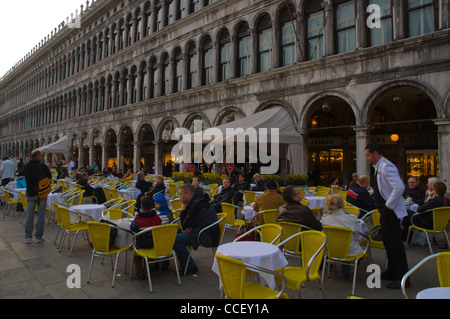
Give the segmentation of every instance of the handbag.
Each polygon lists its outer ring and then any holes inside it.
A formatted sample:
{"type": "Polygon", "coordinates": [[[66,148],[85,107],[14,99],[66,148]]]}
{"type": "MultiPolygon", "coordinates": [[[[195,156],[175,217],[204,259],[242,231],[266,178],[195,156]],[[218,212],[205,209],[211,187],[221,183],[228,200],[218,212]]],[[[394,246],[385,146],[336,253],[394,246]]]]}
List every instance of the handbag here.
{"type": "MultiPolygon", "coordinates": [[[[236,239],[253,228],[250,224],[246,224],[246,225],[240,227],[235,237],[235,239],[236,239]]],[[[256,232],[253,232],[248,235],[244,237],[237,241],[256,241],[256,232]]]]}

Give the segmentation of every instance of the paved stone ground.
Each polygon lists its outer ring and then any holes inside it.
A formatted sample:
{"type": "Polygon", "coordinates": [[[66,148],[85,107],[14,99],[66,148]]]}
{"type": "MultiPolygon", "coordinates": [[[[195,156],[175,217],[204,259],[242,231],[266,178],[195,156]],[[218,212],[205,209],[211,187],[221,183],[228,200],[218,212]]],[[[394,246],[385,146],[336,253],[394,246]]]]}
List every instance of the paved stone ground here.
{"type": "MultiPolygon", "coordinates": [[[[123,263],[120,262],[115,288],[111,288],[112,272],[111,264],[107,259],[102,265],[100,259],[96,259],[90,284],[86,283],[90,263],[91,249],[83,237],[79,236],[71,257],[68,257],[67,241],[61,253],[59,253],[53,243],[58,227],[54,224],[45,224],[46,241],[41,244],[32,243],[28,245],[24,243],[24,225],[19,223],[21,211],[0,220],[0,299],[188,299],[219,299],[218,276],[212,271],[213,257],[212,250],[201,248],[193,254],[199,268],[198,276],[181,277],[182,286],[178,286],[172,261],[168,271],[152,273],[154,293],[149,293],[147,281],[130,280],[129,275],[123,273],[123,263]],[[67,267],[72,264],[80,265],[82,274],[82,285],[80,289],[69,289],[66,283],[68,276],[67,267]]],[[[369,289],[366,284],[367,274],[364,260],[358,268],[356,291],[355,296],[370,299],[403,299],[401,290],[391,290],[384,287],[389,282],[382,281],[382,289],[369,289]]],[[[346,299],[351,293],[351,280],[344,280],[339,267],[335,277],[332,269],[329,277],[325,277],[324,283],[327,299],[346,299]]],[[[439,285],[435,263],[429,263],[412,278],[412,287],[406,291],[412,299],[419,290],[439,285]]],[[[407,247],[408,264],[410,268],[429,254],[428,247],[407,247]]],[[[303,299],[322,299],[322,294],[317,283],[309,283],[300,293],[303,299]]],[[[373,262],[384,268],[384,250],[372,249],[373,262]]],[[[233,241],[234,230],[227,230],[225,242],[233,241]]],[[[298,262],[292,257],[289,263],[294,264],[298,262]]],[[[296,296],[291,292],[287,292],[290,297],[296,296]]],[[[434,248],[435,253],[443,249],[434,248]]],[[[131,264],[128,257],[128,271],[131,264]]],[[[439,237],[439,241],[443,243],[443,238],[439,237]]]]}

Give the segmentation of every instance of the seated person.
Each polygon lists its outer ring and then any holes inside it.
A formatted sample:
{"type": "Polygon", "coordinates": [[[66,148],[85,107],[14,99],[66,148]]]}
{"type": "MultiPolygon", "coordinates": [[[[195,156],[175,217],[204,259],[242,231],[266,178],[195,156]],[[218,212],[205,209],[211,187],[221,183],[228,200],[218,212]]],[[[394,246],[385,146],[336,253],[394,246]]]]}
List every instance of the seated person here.
{"type": "Polygon", "coordinates": [[[250,187],[250,190],[253,191],[265,191],[266,188],[265,183],[260,174],[259,173],[255,173],[257,174],[254,174],[253,178],[256,185],[255,187],[250,187]]]}
{"type": "Polygon", "coordinates": [[[162,221],[162,224],[168,224],[172,222],[174,220],[172,211],[169,209],[167,201],[163,193],[158,193],[153,197],[154,204],[158,214],[162,221]]]}
{"type": "Polygon", "coordinates": [[[93,187],[89,185],[88,180],[89,182],[89,176],[87,172],[83,172],[77,182],[77,184],[81,185],[82,189],[85,191],[84,196],[84,197],[88,197],[95,196],[98,204],[102,204],[106,202],[106,197],[102,188],[101,187],[97,188],[93,188],[93,187]]]}
{"type": "Polygon", "coordinates": [[[140,202],[140,200],[141,198],[149,191],[152,186],[152,182],[146,181],[145,178],[145,173],[142,172],[138,172],[137,176],[137,180],[135,186],[135,188],[141,191],[142,192],[138,195],[136,205],[135,207],[138,212],[141,207],[140,202]]]}
{"type": "MultiPolygon", "coordinates": [[[[192,246],[194,250],[197,250],[199,245],[198,240],[198,235],[201,230],[206,227],[217,221],[217,214],[215,210],[209,202],[209,196],[206,194],[201,194],[195,191],[194,187],[188,183],[180,186],[179,192],[182,205],[180,216],[180,223],[181,227],[175,241],[174,249],[181,267],[181,273],[185,269],[189,253],[187,246],[192,246]]],[[[217,246],[220,238],[220,230],[218,224],[203,233],[200,239],[201,243],[204,247],[213,247],[217,246]]],[[[193,259],[191,258],[188,265],[187,274],[194,274],[199,271],[193,259]]]]}
{"type": "Polygon", "coordinates": [[[408,180],[408,185],[409,186],[405,187],[405,190],[403,194],[404,197],[409,197],[411,198],[413,203],[418,204],[419,206],[423,204],[425,200],[426,190],[418,186],[418,182],[417,178],[411,176],[408,180]]]}
{"type": "MultiPolygon", "coordinates": [[[[140,202],[142,209],[135,217],[133,221],[130,226],[130,230],[136,234],[146,228],[157,226],[161,225],[162,221],[157,212],[154,208],[154,203],[152,197],[148,196],[145,196],[141,198],[140,202]]],[[[153,248],[153,240],[152,233],[150,232],[139,236],[136,239],[136,244],[137,248],[142,249],[149,248],[153,248]]],[[[136,279],[144,279],[144,268],[143,264],[144,258],[138,256],[134,256],[134,263],[136,271],[135,276],[136,279]]]]}
{"type": "Polygon", "coordinates": [[[358,217],[359,218],[363,217],[366,213],[371,211],[377,209],[374,199],[370,195],[368,188],[370,184],[370,178],[366,175],[361,175],[357,180],[350,188],[347,193],[346,200],[348,203],[361,209],[360,213],[358,217]]]}
{"type": "Polygon", "coordinates": [[[243,201],[244,195],[244,191],[246,191],[250,190],[250,184],[246,181],[245,174],[246,173],[240,173],[238,179],[239,177],[239,182],[234,184],[233,186],[234,190],[234,205],[239,205],[239,201],[243,201]]]}
{"type": "MultiPolygon", "coordinates": [[[[255,202],[253,208],[256,212],[260,212],[265,210],[274,209],[278,210],[280,206],[285,204],[285,201],[281,195],[277,193],[278,186],[276,182],[270,179],[266,184],[266,191],[262,194],[257,197],[255,202]]],[[[255,221],[257,225],[261,225],[265,223],[262,215],[258,215],[255,221]]]]}
{"type": "Polygon", "coordinates": [[[127,173],[124,175],[123,180],[126,181],[131,181],[135,179],[133,171],[131,168],[128,168],[127,173]]]}
{"type": "Polygon", "coordinates": [[[341,184],[339,180],[339,177],[335,177],[337,178],[334,178],[332,184],[331,182],[330,187],[341,187],[341,184]]]}
{"type": "Polygon", "coordinates": [[[436,177],[431,177],[430,179],[429,177],[427,184],[427,188],[425,198],[425,202],[427,202],[435,197],[434,189],[433,188],[435,183],[439,181],[440,180],[436,177]]]}
{"type": "Polygon", "coordinates": [[[194,176],[192,180],[192,184],[194,187],[195,191],[200,193],[201,194],[205,193],[204,192],[204,189],[200,186],[201,180],[201,178],[197,176],[195,178],[194,176]]]}
{"type": "Polygon", "coordinates": [[[164,178],[161,176],[156,176],[155,179],[155,183],[151,189],[151,190],[146,193],[146,195],[153,197],[158,193],[160,193],[164,194],[164,193],[166,189],[164,182],[164,178]]]}
{"type": "Polygon", "coordinates": [[[213,197],[211,199],[211,203],[213,207],[217,213],[221,213],[222,211],[221,203],[223,202],[228,203],[232,203],[232,202],[234,195],[234,190],[231,186],[231,182],[230,178],[227,177],[223,179],[222,186],[222,190],[217,194],[213,197]]]}
{"type": "MultiPolygon", "coordinates": [[[[341,195],[337,194],[333,194],[327,196],[325,200],[325,206],[327,213],[323,216],[322,221],[322,226],[335,226],[349,228],[353,231],[360,232],[360,227],[358,218],[354,215],[344,209],[344,203],[341,195]]],[[[348,253],[348,256],[356,256],[363,252],[363,250],[360,245],[359,239],[360,235],[353,233],[348,253]]],[[[348,278],[350,275],[350,266],[345,264],[342,265],[342,270],[344,277],[348,278]]]]}
{"type": "Polygon", "coordinates": [[[314,230],[321,231],[322,229],[322,225],[318,219],[314,216],[310,208],[301,204],[300,201],[302,200],[301,191],[294,186],[290,185],[285,187],[282,196],[286,203],[278,208],[278,214],[277,221],[282,221],[295,223],[303,225],[310,228],[314,230]]]}
{"type": "Polygon", "coordinates": [[[444,207],[450,206],[450,201],[445,196],[447,189],[446,185],[442,182],[436,182],[433,187],[434,193],[434,198],[423,204],[418,207],[417,212],[419,213],[429,211],[429,212],[422,214],[414,216],[415,212],[408,210],[408,216],[403,220],[404,230],[403,235],[403,239],[406,240],[408,229],[412,222],[417,226],[428,229],[433,229],[433,214],[431,210],[435,208],[444,207]]]}

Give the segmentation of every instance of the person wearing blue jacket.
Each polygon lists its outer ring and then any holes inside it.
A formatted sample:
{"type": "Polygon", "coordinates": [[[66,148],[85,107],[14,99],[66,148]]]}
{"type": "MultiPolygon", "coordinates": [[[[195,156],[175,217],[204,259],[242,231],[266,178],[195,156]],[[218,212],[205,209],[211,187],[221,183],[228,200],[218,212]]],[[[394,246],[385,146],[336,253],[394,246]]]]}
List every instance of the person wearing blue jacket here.
{"type": "Polygon", "coordinates": [[[158,214],[163,221],[163,224],[169,223],[173,221],[173,214],[171,210],[169,209],[167,201],[163,193],[157,193],[153,199],[155,207],[156,211],[157,210],[158,214]]]}

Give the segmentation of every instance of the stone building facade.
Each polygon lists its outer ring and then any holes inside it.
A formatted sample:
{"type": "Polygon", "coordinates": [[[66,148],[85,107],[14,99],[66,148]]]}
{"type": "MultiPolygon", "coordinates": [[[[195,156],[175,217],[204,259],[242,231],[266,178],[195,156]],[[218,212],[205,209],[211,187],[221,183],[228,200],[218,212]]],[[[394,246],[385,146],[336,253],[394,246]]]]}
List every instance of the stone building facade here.
{"type": "MultiPolygon", "coordinates": [[[[194,120],[201,119],[207,128],[242,118],[275,106],[283,106],[292,118],[292,124],[304,139],[296,166],[304,175],[318,166],[324,183],[334,176],[340,176],[345,183],[354,171],[368,174],[371,170],[365,158],[364,148],[371,140],[382,144],[388,157],[396,163],[402,176],[415,175],[425,178],[438,175],[448,183],[450,179],[450,53],[449,1],[445,0],[215,0],[96,0],[82,8],[80,29],[63,23],[0,80],[0,154],[26,158],[32,150],[55,141],[65,135],[71,139],[74,156],[80,166],[97,161],[104,167],[116,162],[120,165],[155,165],[160,174],[175,142],[170,140],[170,133],[177,127],[191,128],[194,120]],[[373,4],[378,5],[381,28],[373,27],[373,12],[367,9],[373,4]]],[[[289,173],[285,159],[282,154],[280,172],[289,173]]]]}

